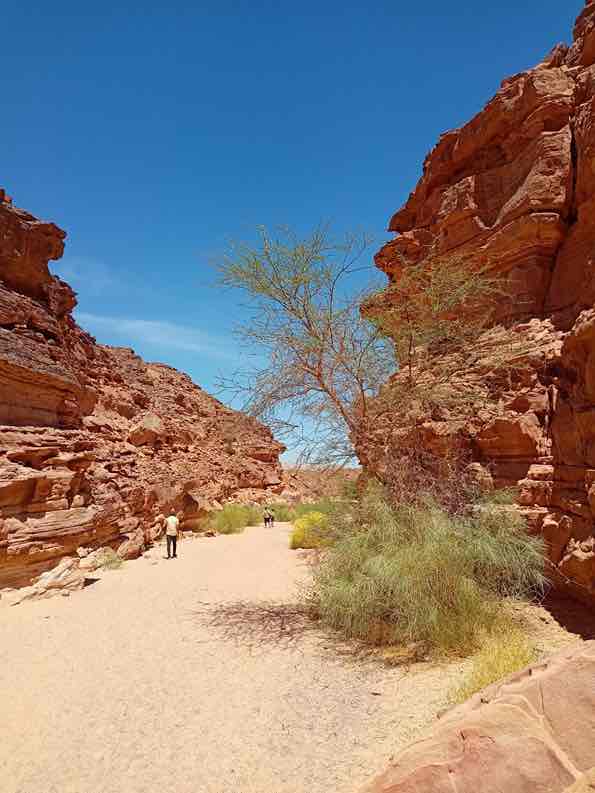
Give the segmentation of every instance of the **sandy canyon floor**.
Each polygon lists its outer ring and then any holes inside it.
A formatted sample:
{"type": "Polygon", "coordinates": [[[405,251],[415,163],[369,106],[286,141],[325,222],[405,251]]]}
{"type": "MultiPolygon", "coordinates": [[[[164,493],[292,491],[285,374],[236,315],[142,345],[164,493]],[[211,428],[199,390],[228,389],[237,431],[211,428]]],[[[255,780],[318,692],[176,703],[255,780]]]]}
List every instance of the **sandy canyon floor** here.
{"type": "Polygon", "coordinates": [[[308,579],[306,556],[288,549],[288,524],[269,529],[251,528],[241,535],[181,541],[177,560],[166,560],[161,545],[144,558],[103,574],[103,579],[73,596],[0,608],[0,776],[2,793],[337,793],[353,793],[370,775],[382,770],[393,753],[428,724],[445,703],[453,680],[461,674],[462,664],[389,667],[357,655],[306,619],[297,607],[299,589],[308,579]]]}

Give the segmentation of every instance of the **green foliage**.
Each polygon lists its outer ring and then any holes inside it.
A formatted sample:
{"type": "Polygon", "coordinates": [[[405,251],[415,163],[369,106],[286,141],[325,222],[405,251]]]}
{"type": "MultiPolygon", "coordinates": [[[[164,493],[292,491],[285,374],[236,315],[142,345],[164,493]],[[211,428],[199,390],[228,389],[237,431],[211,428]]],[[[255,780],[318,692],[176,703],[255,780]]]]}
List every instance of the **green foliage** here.
{"type": "Polygon", "coordinates": [[[483,634],[492,632],[501,613],[503,598],[528,596],[543,586],[544,551],[541,541],[526,535],[520,517],[509,509],[483,504],[463,516],[452,516],[430,499],[424,504],[391,506],[378,485],[372,485],[356,506],[343,504],[330,515],[328,536],[334,543],[316,571],[313,594],[315,607],[325,622],[350,636],[379,644],[390,644],[423,641],[436,652],[466,654],[476,651],[483,634]]]}
{"type": "Polygon", "coordinates": [[[290,522],[294,519],[295,515],[294,508],[289,505],[285,503],[275,503],[270,505],[273,510],[276,521],[285,522],[290,522]]]}
{"type": "Polygon", "coordinates": [[[223,509],[212,513],[204,520],[203,530],[213,530],[220,534],[234,534],[241,533],[246,526],[252,526],[259,525],[262,521],[262,517],[260,509],[254,506],[230,503],[224,505],[223,509]]]}
{"type": "Polygon", "coordinates": [[[294,550],[299,548],[308,549],[312,549],[324,547],[329,541],[327,537],[328,520],[328,516],[321,512],[311,511],[294,521],[294,528],[290,540],[290,548],[294,550]]]}
{"type": "Polygon", "coordinates": [[[337,502],[330,498],[323,498],[311,503],[304,502],[294,506],[294,519],[300,518],[312,512],[322,513],[329,516],[335,509],[337,502]]]}
{"type": "Polygon", "coordinates": [[[480,494],[477,499],[478,506],[479,505],[485,504],[489,506],[500,505],[502,506],[507,505],[513,505],[516,501],[516,494],[515,490],[509,488],[480,494]]]}
{"type": "Polygon", "coordinates": [[[108,570],[118,569],[122,566],[124,562],[112,548],[104,547],[98,555],[101,568],[108,570]]]}
{"type": "Polygon", "coordinates": [[[283,502],[269,504],[274,513],[275,520],[281,522],[291,522],[313,512],[321,512],[327,515],[331,513],[335,507],[336,502],[329,498],[325,498],[318,501],[310,503],[300,503],[293,506],[283,502]]]}
{"type": "Polygon", "coordinates": [[[456,703],[462,703],[474,694],[488,686],[531,664],[536,658],[536,650],[534,646],[521,629],[509,621],[503,621],[496,632],[486,638],[479,651],[474,657],[471,669],[462,683],[451,692],[451,700],[456,703]]]}

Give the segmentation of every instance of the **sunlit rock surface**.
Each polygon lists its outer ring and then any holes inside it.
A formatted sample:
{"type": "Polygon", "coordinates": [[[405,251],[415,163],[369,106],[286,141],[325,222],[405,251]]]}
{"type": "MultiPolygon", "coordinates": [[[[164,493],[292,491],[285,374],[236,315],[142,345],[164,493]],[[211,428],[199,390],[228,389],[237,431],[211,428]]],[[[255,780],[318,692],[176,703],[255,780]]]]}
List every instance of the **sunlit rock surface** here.
{"type": "Polygon", "coordinates": [[[130,349],[101,346],[78,326],[70,314],[77,302],[71,287],[50,273],[47,262],[63,255],[65,232],[17,208],[0,191],[0,588],[24,585],[81,546],[94,547],[110,545],[127,558],[138,555],[154,537],[156,517],[171,506],[183,511],[185,524],[191,528],[206,510],[229,497],[259,501],[284,488],[278,458],[283,447],[273,439],[268,429],[249,418],[222,405],[183,374],[164,364],[146,363],[130,349]]]}

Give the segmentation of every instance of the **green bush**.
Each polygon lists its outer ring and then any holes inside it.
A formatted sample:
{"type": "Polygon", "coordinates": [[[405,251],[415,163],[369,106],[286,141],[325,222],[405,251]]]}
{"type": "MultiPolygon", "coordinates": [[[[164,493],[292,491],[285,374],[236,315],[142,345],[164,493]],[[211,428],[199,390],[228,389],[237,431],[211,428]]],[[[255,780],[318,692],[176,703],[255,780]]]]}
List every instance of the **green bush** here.
{"type": "Polygon", "coordinates": [[[310,504],[305,502],[295,505],[294,510],[294,519],[296,519],[313,512],[322,513],[326,515],[330,515],[335,510],[337,502],[330,498],[324,498],[310,504]]]}
{"type": "Polygon", "coordinates": [[[326,537],[326,531],[328,527],[328,516],[320,512],[309,512],[295,521],[293,530],[290,539],[290,548],[294,550],[299,548],[308,549],[321,548],[328,544],[328,540],[326,537]]]}
{"type": "Polygon", "coordinates": [[[531,664],[536,658],[536,649],[520,628],[511,623],[504,622],[493,635],[487,637],[479,652],[474,657],[471,669],[462,683],[451,692],[451,700],[455,703],[462,703],[474,694],[495,682],[499,681],[531,664]]]}
{"type": "Polygon", "coordinates": [[[224,505],[223,509],[212,513],[205,519],[202,528],[205,530],[213,530],[221,534],[232,534],[241,533],[245,527],[257,525],[261,523],[262,519],[261,511],[256,506],[229,503],[224,505]]]}
{"type": "Polygon", "coordinates": [[[371,486],[357,505],[340,505],[330,516],[329,536],[334,543],[316,570],[312,596],[316,610],[327,624],[343,631],[346,635],[379,644],[396,644],[423,641],[436,652],[467,654],[474,652],[485,635],[491,633],[502,612],[502,599],[509,596],[524,597],[543,587],[544,549],[541,541],[526,534],[522,519],[512,510],[484,502],[463,516],[452,516],[431,501],[413,506],[390,506],[379,486],[371,486]]]}
{"type": "Polygon", "coordinates": [[[295,514],[294,508],[289,505],[285,503],[275,503],[270,505],[274,513],[276,521],[285,522],[290,522],[294,520],[295,514]]]}

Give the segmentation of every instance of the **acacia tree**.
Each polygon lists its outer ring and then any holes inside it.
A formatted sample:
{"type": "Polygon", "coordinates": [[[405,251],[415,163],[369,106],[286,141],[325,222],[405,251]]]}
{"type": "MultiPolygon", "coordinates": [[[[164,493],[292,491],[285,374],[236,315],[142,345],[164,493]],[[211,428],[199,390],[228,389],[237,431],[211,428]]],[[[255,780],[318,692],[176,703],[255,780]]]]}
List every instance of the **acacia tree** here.
{"type": "Polygon", "coordinates": [[[417,418],[435,409],[461,411],[476,406],[482,396],[477,389],[456,379],[470,368],[480,369],[484,358],[488,367],[509,366],[524,351],[511,351],[498,334],[483,333],[494,321],[494,309],[503,293],[499,281],[487,271],[457,259],[431,256],[418,264],[403,263],[389,287],[376,294],[379,284],[357,289],[357,272],[373,268],[362,263],[371,243],[365,235],[349,234],[336,242],[325,227],[320,227],[304,239],[285,229],[273,235],[261,227],[257,247],[238,243],[218,264],[219,284],[241,290],[247,297],[251,312],[248,319],[236,329],[251,364],[219,380],[221,389],[239,399],[244,410],[268,423],[278,437],[291,439],[301,450],[303,459],[318,462],[336,463],[354,458],[352,440],[363,427],[371,427],[386,413],[397,413],[401,424],[414,426],[417,418]]]}
{"type": "Polygon", "coordinates": [[[251,364],[219,380],[220,388],[240,400],[244,410],[268,423],[278,437],[288,439],[299,447],[302,459],[313,462],[342,463],[354,457],[350,436],[367,412],[369,403],[395,365],[392,347],[381,327],[360,315],[360,306],[371,292],[357,287],[358,272],[372,267],[361,264],[371,242],[365,234],[348,234],[339,240],[333,239],[327,227],[320,227],[303,239],[286,228],[273,235],[260,227],[257,246],[237,243],[217,265],[220,285],[240,290],[248,298],[249,318],[235,330],[251,364]]]}

